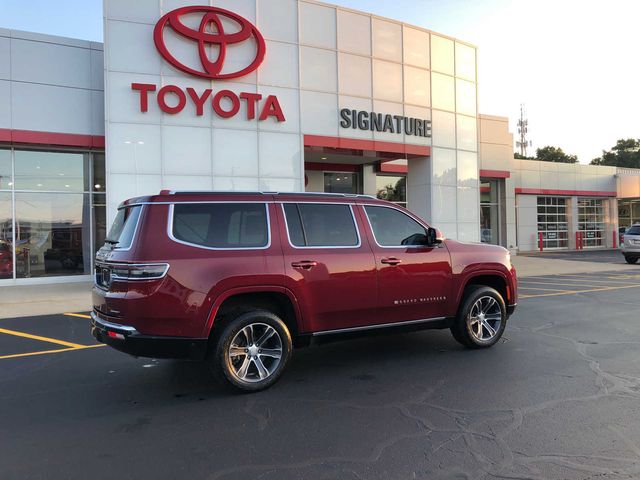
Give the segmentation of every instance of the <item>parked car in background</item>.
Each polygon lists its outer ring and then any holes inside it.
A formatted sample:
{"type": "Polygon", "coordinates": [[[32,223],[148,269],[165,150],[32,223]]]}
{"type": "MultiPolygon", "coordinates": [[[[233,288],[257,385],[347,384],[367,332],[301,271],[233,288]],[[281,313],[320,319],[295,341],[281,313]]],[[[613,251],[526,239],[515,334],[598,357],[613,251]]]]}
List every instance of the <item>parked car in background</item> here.
{"type": "Polygon", "coordinates": [[[628,228],[624,234],[624,240],[621,244],[621,251],[624,256],[627,263],[633,264],[637,263],[640,256],[640,223],[637,223],[628,228]]]}
{"type": "Polygon", "coordinates": [[[367,196],[331,194],[302,194],[165,192],[155,196],[132,199],[122,204],[103,248],[97,253],[92,318],[94,336],[100,341],[126,353],[141,356],[205,359],[215,374],[240,390],[255,391],[269,387],[281,376],[295,346],[304,346],[314,340],[374,330],[449,328],[457,341],[469,348],[486,348],[497,344],[517,303],[516,273],[507,250],[502,247],[445,240],[439,232],[402,207],[367,196]]]}

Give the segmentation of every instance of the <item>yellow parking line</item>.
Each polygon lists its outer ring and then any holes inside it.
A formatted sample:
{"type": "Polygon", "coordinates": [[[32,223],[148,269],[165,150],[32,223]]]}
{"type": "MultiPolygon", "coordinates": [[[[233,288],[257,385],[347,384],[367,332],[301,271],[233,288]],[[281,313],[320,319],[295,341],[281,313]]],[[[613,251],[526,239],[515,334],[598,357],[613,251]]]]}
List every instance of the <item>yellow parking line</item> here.
{"type": "Polygon", "coordinates": [[[83,347],[83,345],[78,344],[55,339],[52,338],[39,336],[26,333],[9,330],[0,328],[0,333],[31,339],[46,342],[60,345],[72,348],[76,348],[83,347]]]}
{"type": "Polygon", "coordinates": [[[560,283],[556,282],[538,281],[534,282],[528,281],[521,281],[519,285],[521,285],[521,288],[529,288],[522,284],[541,285],[555,285],[559,286],[582,287],[591,287],[595,288],[597,287],[601,287],[604,285],[597,285],[577,283],[560,283]]]}
{"type": "Polygon", "coordinates": [[[90,316],[85,314],[71,313],[64,313],[63,315],[67,316],[83,318],[87,319],[91,319],[91,317],[90,316]]]}
{"type": "Polygon", "coordinates": [[[605,287],[601,288],[584,290],[570,291],[565,291],[546,294],[526,295],[520,295],[520,298],[533,298],[553,296],[557,296],[574,294],[587,293],[616,290],[632,288],[640,288],[640,284],[638,285],[630,285],[614,287],[605,287]]]}
{"type": "Polygon", "coordinates": [[[543,288],[529,287],[520,285],[519,288],[519,290],[535,290],[554,291],[558,291],[558,289],[556,288],[543,288]]]}
{"type": "Polygon", "coordinates": [[[94,348],[105,347],[105,344],[98,344],[96,345],[91,345],[85,346],[81,345],[77,347],[52,350],[40,351],[27,353],[7,355],[5,356],[0,356],[0,360],[7,359],[23,357],[41,355],[58,353],[78,350],[82,350],[94,348]]]}
{"type": "Polygon", "coordinates": [[[598,275],[594,274],[592,275],[562,274],[564,275],[552,276],[540,276],[535,278],[551,279],[567,281],[585,281],[603,283],[611,283],[611,281],[618,281],[622,283],[629,283],[624,280],[633,280],[632,278],[628,278],[620,276],[613,277],[605,275],[598,275]],[[564,278],[566,277],[573,277],[571,278],[564,278]]]}

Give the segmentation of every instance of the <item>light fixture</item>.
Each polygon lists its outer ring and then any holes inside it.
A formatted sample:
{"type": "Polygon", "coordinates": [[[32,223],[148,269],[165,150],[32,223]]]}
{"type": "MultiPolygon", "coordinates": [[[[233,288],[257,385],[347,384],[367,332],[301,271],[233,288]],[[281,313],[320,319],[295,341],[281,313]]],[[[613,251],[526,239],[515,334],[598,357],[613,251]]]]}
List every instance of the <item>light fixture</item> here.
{"type": "Polygon", "coordinates": [[[99,184],[95,184],[94,187],[96,189],[100,189],[101,187],[101,185],[99,184]]]}
{"type": "Polygon", "coordinates": [[[321,157],[321,160],[327,160],[327,157],[321,157]]]}
{"type": "Polygon", "coordinates": [[[60,176],[64,176],[66,174],[62,173],[57,174],[60,176]]]}
{"type": "Polygon", "coordinates": [[[13,182],[9,182],[8,185],[9,186],[13,186],[13,182]]]}
{"type": "Polygon", "coordinates": [[[66,186],[65,184],[65,188],[69,188],[71,186],[67,184],[66,186]]]}
{"type": "Polygon", "coordinates": [[[41,187],[44,185],[42,184],[37,184],[37,187],[41,187]]]}
{"type": "Polygon", "coordinates": [[[144,142],[142,141],[138,141],[137,144],[142,145],[144,145],[144,142]]]}
{"type": "Polygon", "coordinates": [[[132,142],[130,141],[126,141],[123,143],[127,144],[131,144],[132,142]]]}

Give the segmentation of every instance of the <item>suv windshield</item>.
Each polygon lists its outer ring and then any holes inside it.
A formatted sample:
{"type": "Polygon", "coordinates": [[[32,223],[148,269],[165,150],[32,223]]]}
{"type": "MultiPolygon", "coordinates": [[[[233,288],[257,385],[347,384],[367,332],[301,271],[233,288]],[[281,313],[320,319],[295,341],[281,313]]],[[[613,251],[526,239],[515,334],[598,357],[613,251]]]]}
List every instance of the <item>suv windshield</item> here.
{"type": "Polygon", "coordinates": [[[631,226],[625,233],[625,235],[640,235],[640,225],[633,225],[635,226],[631,226]]]}
{"type": "Polygon", "coordinates": [[[135,206],[131,207],[124,207],[119,209],[113,224],[104,242],[114,245],[117,248],[121,248],[125,249],[130,247],[132,242],[142,207],[140,206],[135,206]]]}

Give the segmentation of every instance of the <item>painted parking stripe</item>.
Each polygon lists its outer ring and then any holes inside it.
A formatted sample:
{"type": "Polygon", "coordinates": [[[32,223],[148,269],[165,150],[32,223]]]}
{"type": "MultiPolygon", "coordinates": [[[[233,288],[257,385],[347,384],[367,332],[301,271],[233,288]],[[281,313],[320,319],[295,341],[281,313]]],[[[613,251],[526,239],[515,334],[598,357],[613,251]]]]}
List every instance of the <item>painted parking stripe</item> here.
{"type": "MultiPolygon", "coordinates": [[[[552,285],[559,286],[574,287],[572,288],[579,287],[586,287],[597,288],[605,286],[603,285],[588,284],[578,283],[564,283],[544,281],[535,281],[535,282],[526,280],[528,281],[521,281],[520,285],[526,284],[529,285],[552,285]]],[[[521,288],[527,288],[525,285],[521,288]]]]}
{"type": "Polygon", "coordinates": [[[568,291],[564,291],[552,293],[544,294],[526,295],[519,295],[519,297],[524,299],[529,298],[534,298],[554,296],[571,295],[573,294],[588,293],[617,290],[633,288],[640,288],[640,284],[636,285],[629,285],[621,286],[605,287],[601,288],[584,290],[568,291]]]}
{"type": "Polygon", "coordinates": [[[76,348],[85,347],[84,345],[77,344],[47,337],[44,337],[16,331],[0,328],[0,333],[39,341],[51,343],[72,348],[76,348]]]}
{"type": "MultiPolygon", "coordinates": [[[[531,287],[519,285],[519,290],[531,290],[550,291],[554,292],[556,291],[560,291],[556,288],[549,288],[535,287],[531,287]]],[[[565,290],[560,290],[563,291],[567,291],[565,290]]]]}
{"type": "Polygon", "coordinates": [[[91,319],[91,317],[89,315],[76,313],[65,313],[62,315],[68,316],[82,318],[87,319],[91,319]]]}
{"type": "Polygon", "coordinates": [[[537,276],[535,277],[528,277],[521,279],[521,282],[527,282],[529,278],[533,281],[541,280],[542,281],[553,280],[567,282],[578,282],[576,283],[584,282],[601,283],[609,285],[613,284],[618,285],[629,285],[631,282],[628,280],[612,280],[608,279],[606,280],[601,277],[595,278],[591,276],[587,277],[582,276],[578,276],[571,278],[565,278],[565,276],[560,277],[552,276],[537,276]]]}
{"type": "Polygon", "coordinates": [[[4,356],[0,356],[0,360],[4,359],[19,358],[23,357],[43,355],[74,351],[79,350],[83,350],[104,347],[107,345],[103,344],[98,344],[96,345],[88,345],[86,346],[80,345],[77,347],[41,351],[25,353],[8,355],[4,356]]]}

